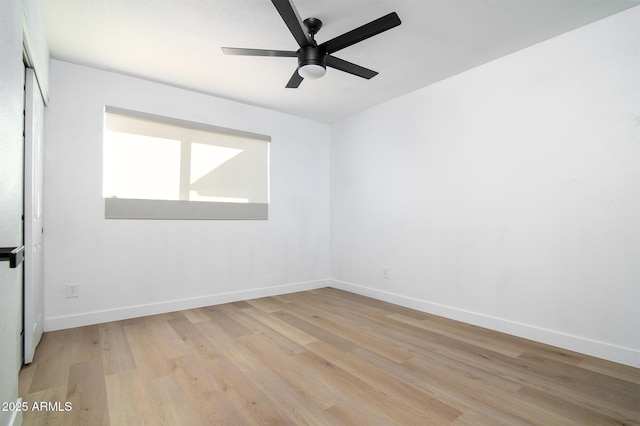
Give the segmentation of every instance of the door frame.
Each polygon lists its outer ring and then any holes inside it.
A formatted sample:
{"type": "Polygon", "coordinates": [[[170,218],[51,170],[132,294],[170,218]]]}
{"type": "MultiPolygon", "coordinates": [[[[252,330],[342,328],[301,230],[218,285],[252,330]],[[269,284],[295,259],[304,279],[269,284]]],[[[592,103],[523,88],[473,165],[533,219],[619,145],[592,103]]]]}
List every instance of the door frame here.
{"type": "Polygon", "coordinates": [[[35,354],[35,350],[42,336],[44,329],[44,263],[43,240],[43,190],[44,182],[43,178],[44,168],[43,156],[44,120],[44,102],[34,70],[26,67],[25,71],[24,132],[24,164],[23,209],[23,239],[25,247],[25,256],[23,282],[23,356],[24,365],[31,363],[35,354]]]}
{"type": "MultiPolygon", "coordinates": [[[[34,74],[34,84],[33,97],[37,94],[41,97],[45,109],[48,102],[48,95],[46,87],[42,85],[39,77],[39,73],[47,73],[48,69],[39,61],[40,57],[32,38],[26,18],[23,15],[23,63],[24,67],[23,80],[25,86],[24,95],[23,111],[25,112],[23,128],[25,138],[24,143],[26,143],[27,129],[27,121],[26,112],[27,104],[30,100],[26,99],[27,94],[26,87],[28,74],[27,69],[31,69],[34,74]]],[[[42,275],[42,288],[40,289],[39,296],[42,300],[39,301],[42,307],[41,318],[38,320],[40,325],[36,327],[39,330],[34,329],[33,325],[27,325],[27,320],[32,320],[31,315],[26,313],[27,306],[34,306],[34,301],[30,299],[34,296],[33,291],[26,288],[27,284],[27,268],[30,268],[32,262],[30,258],[32,247],[25,247],[25,262],[23,265],[23,278],[22,317],[23,321],[22,328],[22,352],[21,361],[26,364],[31,363],[35,346],[39,341],[39,337],[32,348],[31,355],[27,353],[26,339],[32,336],[36,331],[41,335],[44,331],[44,272],[42,275]]],[[[23,241],[25,241],[25,220],[27,219],[25,208],[27,189],[25,185],[23,188],[23,241]]],[[[25,173],[27,160],[25,151],[23,162],[23,176],[27,185],[25,173]]],[[[43,161],[41,162],[42,168],[40,171],[42,177],[44,171],[43,161]]],[[[44,260],[39,267],[44,268],[44,260]]],[[[43,113],[42,121],[44,121],[44,111],[43,113]]]]}

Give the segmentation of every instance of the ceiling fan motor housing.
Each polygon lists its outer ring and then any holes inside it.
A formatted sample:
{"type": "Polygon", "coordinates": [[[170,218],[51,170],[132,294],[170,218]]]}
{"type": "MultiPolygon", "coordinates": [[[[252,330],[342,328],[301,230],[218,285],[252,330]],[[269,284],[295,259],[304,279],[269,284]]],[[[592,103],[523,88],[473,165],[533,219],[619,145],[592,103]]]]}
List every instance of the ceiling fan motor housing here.
{"type": "Polygon", "coordinates": [[[306,65],[318,65],[326,69],[326,58],[327,54],[325,49],[318,46],[306,46],[300,48],[298,52],[298,64],[299,68],[300,68],[306,65]]]}

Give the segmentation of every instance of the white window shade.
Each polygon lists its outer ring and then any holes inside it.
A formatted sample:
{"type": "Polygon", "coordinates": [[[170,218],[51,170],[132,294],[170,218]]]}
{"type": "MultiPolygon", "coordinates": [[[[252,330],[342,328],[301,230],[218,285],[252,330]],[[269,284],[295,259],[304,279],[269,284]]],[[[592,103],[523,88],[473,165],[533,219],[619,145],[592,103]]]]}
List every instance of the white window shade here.
{"type": "Polygon", "coordinates": [[[269,137],[257,134],[115,108],[108,106],[105,110],[105,124],[103,146],[103,196],[105,200],[105,218],[152,219],[266,219],[269,200],[269,137]]]}

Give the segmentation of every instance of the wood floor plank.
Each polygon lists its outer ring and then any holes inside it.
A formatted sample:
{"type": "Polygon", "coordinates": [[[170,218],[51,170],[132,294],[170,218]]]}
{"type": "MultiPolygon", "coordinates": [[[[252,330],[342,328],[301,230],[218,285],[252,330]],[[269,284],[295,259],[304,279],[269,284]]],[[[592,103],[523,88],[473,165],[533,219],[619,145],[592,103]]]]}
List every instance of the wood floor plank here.
{"type": "MultiPolygon", "coordinates": [[[[237,337],[247,335],[253,332],[250,329],[244,326],[237,321],[233,319],[222,311],[219,306],[214,306],[205,308],[204,310],[209,319],[218,325],[224,333],[232,337],[237,337]]],[[[229,305],[228,305],[234,312],[238,312],[240,310],[229,305]]],[[[246,306],[250,308],[250,305],[246,306]]]]}
{"type": "Polygon", "coordinates": [[[28,394],[37,368],[38,363],[32,363],[27,365],[23,365],[20,371],[19,376],[19,395],[24,395],[28,394]]]}
{"type": "Polygon", "coordinates": [[[204,363],[199,361],[199,355],[194,354],[185,356],[175,359],[175,366],[172,376],[176,378],[180,386],[180,395],[185,403],[184,410],[198,418],[200,424],[204,425],[221,424],[246,424],[247,420],[243,410],[237,410],[227,396],[226,390],[230,387],[216,375],[221,368],[211,368],[213,360],[209,359],[204,363]]]}
{"type": "Polygon", "coordinates": [[[251,309],[244,309],[243,312],[290,339],[299,345],[303,346],[307,344],[312,343],[318,340],[317,338],[301,330],[282,320],[276,316],[267,314],[259,310],[251,309]]]}
{"type": "Polygon", "coordinates": [[[379,426],[387,426],[393,423],[394,419],[389,419],[389,417],[382,415],[375,410],[367,409],[361,407],[350,399],[347,399],[327,409],[327,410],[336,420],[335,424],[342,425],[356,425],[379,426]]]}
{"type": "Polygon", "coordinates": [[[637,407],[638,399],[638,387],[632,382],[589,370],[569,364],[559,362],[553,359],[547,359],[536,355],[532,355],[525,353],[518,358],[528,361],[532,371],[540,375],[545,374],[552,374],[554,382],[558,383],[562,382],[564,386],[574,389],[578,389],[583,393],[601,401],[610,403],[612,406],[625,407],[631,410],[637,407]]]}
{"type": "Polygon", "coordinates": [[[36,370],[33,374],[30,387],[28,392],[31,393],[63,385],[67,386],[71,355],[70,350],[74,329],[44,333],[35,355],[32,365],[36,370]]]}
{"type": "Polygon", "coordinates": [[[315,325],[296,315],[292,315],[290,312],[277,312],[273,314],[278,318],[290,324],[300,330],[320,341],[324,341],[332,346],[339,348],[346,351],[354,349],[358,347],[356,344],[348,340],[322,328],[315,325]]]}
{"type": "MultiPolygon", "coordinates": [[[[466,365],[472,365],[486,372],[502,378],[553,394],[560,398],[572,401],[584,407],[596,407],[606,414],[614,418],[621,416],[625,418],[634,418],[623,406],[617,406],[618,414],[614,413],[608,406],[591,395],[585,394],[565,380],[556,378],[554,374],[543,369],[532,371],[535,366],[535,362],[531,362],[518,358],[514,358],[460,341],[449,338],[443,338],[442,341],[434,343],[433,351],[446,359],[451,359],[466,365]]],[[[635,396],[636,406],[640,406],[640,386],[635,396]]],[[[422,357],[428,357],[429,354],[421,354],[422,357]]],[[[597,383],[591,383],[592,386],[597,387],[597,383]]]]}
{"type": "Polygon", "coordinates": [[[246,303],[253,307],[258,309],[266,313],[271,313],[279,311],[287,308],[287,304],[275,298],[271,297],[266,297],[257,299],[247,300],[246,303]]]}
{"type": "MultiPolygon", "coordinates": [[[[279,418],[278,412],[267,404],[264,394],[254,384],[250,382],[238,367],[232,363],[220,349],[223,343],[218,339],[210,339],[206,332],[215,330],[211,320],[199,322],[195,324],[183,319],[174,319],[169,322],[182,339],[192,348],[193,354],[191,358],[183,358],[176,360],[176,365],[182,367],[176,371],[182,371],[190,378],[189,382],[182,380],[196,392],[189,400],[192,402],[202,398],[200,412],[206,409],[209,413],[206,418],[210,421],[220,422],[261,423],[266,422],[270,424],[279,418]],[[184,359],[191,359],[191,365],[184,364],[184,359]]],[[[218,329],[215,334],[220,334],[218,329]]]]}
{"type": "Polygon", "coordinates": [[[207,336],[217,336],[215,343],[228,362],[221,364],[219,369],[211,371],[216,381],[220,382],[229,399],[239,411],[243,411],[251,423],[262,424],[277,424],[284,416],[268,399],[261,390],[244,372],[239,365],[229,358],[229,352],[225,351],[232,343],[236,343],[235,339],[229,338],[212,320],[204,322],[197,323],[198,328],[207,336]]]}
{"type": "MultiPolygon", "coordinates": [[[[400,406],[392,402],[388,395],[378,389],[313,352],[307,352],[295,355],[295,360],[306,368],[313,371],[315,375],[323,377],[332,384],[337,395],[337,403],[327,408],[328,412],[341,419],[349,420],[348,424],[403,424],[401,420],[405,413],[399,413],[400,406]],[[345,411],[348,406],[348,412],[345,411]]],[[[416,422],[420,418],[413,413],[406,413],[407,416],[412,417],[416,422]]]]}
{"type": "Polygon", "coordinates": [[[271,339],[275,343],[279,345],[286,353],[298,353],[306,350],[299,344],[263,323],[252,316],[247,314],[247,311],[254,308],[249,308],[236,311],[227,311],[226,313],[246,328],[252,331],[252,334],[261,334],[271,339]]]}
{"type": "Polygon", "coordinates": [[[249,336],[244,336],[238,339],[242,344],[270,366],[275,372],[306,396],[317,405],[325,409],[339,402],[340,395],[335,391],[334,387],[324,381],[312,371],[306,369],[293,358],[295,354],[282,351],[280,347],[271,344],[271,342],[261,335],[254,334],[249,336]]]}
{"type": "Polygon", "coordinates": [[[272,423],[259,423],[263,424],[335,424],[336,419],[325,410],[310,402],[307,396],[299,389],[276,372],[273,366],[264,361],[261,355],[257,355],[240,342],[241,338],[232,338],[222,332],[216,324],[208,323],[199,323],[199,327],[208,327],[211,336],[215,336],[220,350],[240,371],[256,385],[267,399],[272,409],[280,413],[279,420],[272,423]]]}
{"type": "Polygon", "coordinates": [[[109,375],[129,370],[135,368],[136,364],[121,322],[113,322],[99,326],[99,339],[102,359],[105,375],[109,375]]]}
{"type": "Polygon", "coordinates": [[[385,344],[363,332],[364,327],[355,327],[346,325],[345,318],[330,312],[323,312],[318,309],[306,306],[303,308],[296,308],[290,307],[289,311],[294,313],[308,322],[332,334],[348,341],[359,347],[368,347],[384,356],[398,362],[401,362],[411,358],[411,355],[390,345],[385,344]]]}
{"type": "Polygon", "coordinates": [[[23,425],[199,425],[222,424],[257,425],[509,425],[640,425],[640,369],[625,366],[330,288],[326,288],[45,333],[32,363],[20,372],[19,394],[25,402],[56,408],[71,402],[72,411],[52,409],[23,412],[23,425]]]}
{"type": "Polygon", "coordinates": [[[74,334],[72,339],[71,356],[71,363],[77,363],[99,359],[101,358],[102,352],[100,342],[100,336],[99,325],[92,325],[74,329],[74,334]]]}
{"type": "Polygon", "coordinates": [[[105,382],[111,424],[118,425],[142,425],[149,419],[153,418],[153,413],[147,399],[143,382],[141,377],[135,370],[131,369],[106,375],[105,382]]]}
{"type": "Polygon", "coordinates": [[[27,405],[27,410],[23,412],[23,424],[34,425],[65,425],[69,414],[65,412],[34,409],[34,403],[37,407],[42,402],[50,402],[54,403],[59,402],[63,404],[67,401],[67,385],[62,385],[50,388],[34,392],[27,394],[23,394],[23,400],[27,405]]]}
{"type": "Polygon", "coordinates": [[[320,307],[325,306],[335,307],[334,312],[341,313],[345,312],[354,313],[364,318],[370,318],[383,317],[395,313],[399,313],[409,317],[421,320],[427,319],[432,317],[432,315],[408,308],[392,304],[388,302],[367,298],[366,305],[362,303],[363,296],[332,288],[320,289],[314,293],[314,299],[307,302],[312,303],[319,303],[320,307]]]}
{"type": "Polygon", "coordinates": [[[629,366],[619,364],[604,360],[591,357],[585,357],[585,359],[580,362],[579,366],[588,370],[604,374],[604,375],[624,380],[635,384],[640,385],[640,368],[636,368],[629,366]]]}
{"type": "Polygon", "coordinates": [[[622,416],[628,419],[636,417],[640,420],[637,411],[640,406],[640,393],[637,386],[633,383],[575,367],[569,364],[563,364],[551,359],[542,360],[538,357],[529,357],[525,355],[518,358],[525,360],[527,369],[538,376],[546,378],[553,386],[554,394],[565,395],[571,395],[571,399],[577,404],[583,407],[595,409],[609,416],[622,416]]]}
{"type": "Polygon", "coordinates": [[[132,354],[136,366],[136,370],[144,380],[159,378],[171,374],[171,360],[187,352],[184,350],[167,352],[164,348],[167,344],[160,344],[161,338],[146,327],[141,328],[138,324],[124,327],[125,334],[127,338],[127,342],[132,354]]]}
{"type": "Polygon", "coordinates": [[[400,324],[420,329],[431,333],[438,336],[447,336],[498,352],[506,355],[515,357],[521,355],[523,352],[521,345],[511,345],[502,341],[489,337],[485,337],[478,333],[471,334],[466,332],[458,327],[450,327],[434,325],[432,322],[421,319],[415,319],[399,313],[395,313],[388,316],[387,318],[400,324]]]}
{"type": "Polygon", "coordinates": [[[412,391],[410,387],[403,383],[399,382],[384,372],[348,353],[344,353],[322,342],[317,342],[306,346],[315,354],[325,359],[329,359],[337,366],[368,385],[375,391],[370,393],[368,398],[375,401],[374,405],[383,408],[386,413],[391,413],[392,418],[403,419],[403,425],[410,417],[423,424],[434,424],[450,422],[462,413],[444,403],[419,392],[412,391]]]}
{"type": "Polygon", "coordinates": [[[517,392],[517,397],[521,400],[525,401],[532,405],[535,404],[536,407],[550,413],[554,413],[558,418],[565,419],[570,419],[570,421],[563,420],[563,422],[577,425],[598,424],[631,424],[639,419],[623,418],[618,420],[594,409],[591,407],[586,407],[564,399],[559,398],[554,394],[549,393],[525,386],[517,392]]]}
{"type": "Polygon", "coordinates": [[[205,321],[209,320],[209,317],[207,316],[204,308],[200,308],[196,309],[193,309],[182,311],[181,312],[189,321],[195,324],[199,322],[205,321]]]}
{"type": "Polygon", "coordinates": [[[144,401],[149,405],[150,418],[145,419],[145,424],[154,425],[203,425],[199,418],[198,413],[188,408],[188,401],[185,397],[177,378],[173,375],[167,375],[161,377],[149,380],[144,380],[143,384],[146,396],[144,401]]]}
{"type": "Polygon", "coordinates": [[[448,388],[455,389],[457,393],[463,393],[475,400],[477,405],[494,405],[502,403],[500,407],[502,411],[520,420],[534,424],[562,424],[562,419],[553,413],[540,410],[528,402],[518,398],[514,391],[510,391],[492,385],[474,374],[468,374],[454,366],[444,367],[444,364],[439,364],[440,368],[436,370],[432,367],[434,359],[430,358],[417,357],[405,363],[405,364],[436,380],[448,388]]]}
{"type": "Polygon", "coordinates": [[[72,364],[69,373],[69,381],[67,387],[67,397],[65,402],[70,402],[72,406],[70,413],[71,424],[88,425],[93,425],[98,426],[110,424],[104,372],[102,366],[101,360],[99,359],[72,364]]]}
{"type": "MultiPolygon", "coordinates": [[[[491,404],[484,404],[465,392],[460,392],[448,386],[442,386],[441,380],[422,374],[419,369],[412,368],[407,364],[398,364],[365,349],[360,348],[351,352],[355,356],[383,371],[421,392],[454,408],[461,412],[461,416],[454,420],[455,424],[464,424],[469,421],[471,424],[522,425],[530,423],[503,411],[491,404]]],[[[442,369],[440,365],[434,364],[434,368],[442,369]]]]}

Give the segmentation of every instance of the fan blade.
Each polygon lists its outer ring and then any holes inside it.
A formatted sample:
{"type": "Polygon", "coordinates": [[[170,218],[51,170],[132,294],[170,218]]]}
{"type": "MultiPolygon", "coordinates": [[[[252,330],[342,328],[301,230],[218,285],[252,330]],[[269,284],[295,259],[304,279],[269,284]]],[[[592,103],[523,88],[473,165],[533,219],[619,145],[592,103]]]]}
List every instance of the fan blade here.
{"type": "Polygon", "coordinates": [[[286,88],[298,88],[302,81],[303,81],[303,77],[302,77],[298,74],[298,70],[296,69],[290,79],[286,86],[286,88]]]}
{"type": "Polygon", "coordinates": [[[327,55],[326,65],[335,69],[355,75],[366,79],[370,79],[378,74],[378,72],[374,71],[352,63],[330,55],[327,55]]]}
{"type": "Polygon", "coordinates": [[[223,53],[227,55],[256,56],[286,57],[297,57],[297,52],[291,51],[272,50],[256,49],[239,48],[221,47],[223,53]]]}
{"type": "Polygon", "coordinates": [[[321,44],[320,47],[323,47],[329,54],[333,53],[390,29],[395,27],[401,24],[400,18],[398,17],[397,13],[393,12],[362,26],[343,34],[321,44]]]}
{"type": "Polygon", "coordinates": [[[308,34],[298,13],[293,4],[290,0],[271,0],[273,4],[279,13],[295,39],[299,46],[302,47],[314,44],[311,38],[308,34]]]}

